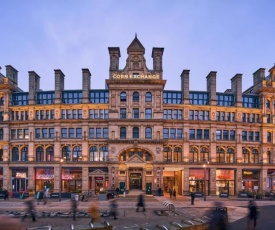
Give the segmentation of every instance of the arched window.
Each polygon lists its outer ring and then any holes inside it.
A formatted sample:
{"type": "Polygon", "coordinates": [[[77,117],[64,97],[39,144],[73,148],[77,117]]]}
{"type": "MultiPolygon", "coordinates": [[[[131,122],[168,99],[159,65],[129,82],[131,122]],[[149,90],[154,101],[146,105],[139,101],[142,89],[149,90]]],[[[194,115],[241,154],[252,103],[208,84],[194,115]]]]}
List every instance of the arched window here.
{"type": "Polygon", "coordinates": [[[77,146],[73,148],[73,152],[72,157],[73,155],[73,161],[82,161],[82,150],[80,146],[77,146]]]}
{"type": "Polygon", "coordinates": [[[150,127],[146,127],[145,130],[145,139],[152,139],[152,128],[150,127]]]}
{"type": "Polygon", "coordinates": [[[225,162],[225,152],[223,148],[219,147],[217,147],[216,158],[216,162],[225,162]]]}
{"type": "Polygon", "coordinates": [[[108,150],[107,146],[102,146],[100,149],[100,156],[99,160],[102,161],[108,161],[108,150]]]}
{"type": "Polygon", "coordinates": [[[152,155],[150,153],[146,152],[145,155],[145,160],[148,161],[152,161],[153,159],[152,160],[152,155]]]}
{"type": "Polygon", "coordinates": [[[198,158],[199,160],[198,155],[198,149],[197,148],[192,146],[191,148],[190,146],[189,157],[189,162],[198,162],[198,158]]]}
{"type": "Polygon", "coordinates": [[[1,97],[0,100],[0,106],[4,105],[4,97],[1,97]]]}
{"type": "Polygon", "coordinates": [[[46,151],[46,161],[54,161],[54,150],[52,146],[51,146],[47,148],[46,151]]]}
{"type": "Polygon", "coordinates": [[[235,159],[234,161],[235,158],[235,154],[234,149],[230,148],[228,148],[227,151],[226,155],[226,159],[227,163],[234,163],[235,159]]]}
{"type": "Polygon", "coordinates": [[[175,147],[173,157],[173,161],[176,162],[181,162],[182,160],[182,149],[179,147],[175,147]]]}
{"type": "Polygon", "coordinates": [[[145,102],[152,102],[152,94],[149,92],[147,92],[145,96],[145,102]]]}
{"type": "Polygon", "coordinates": [[[139,102],[139,93],[138,92],[134,92],[133,95],[133,102],[139,102]]]}
{"type": "Polygon", "coordinates": [[[201,147],[200,152],[200,162],[208,162],[209,160],[209,149],[205,147],[201,147]]]}
{"type": "Polygon", "coordinates": [[[251,156],[250,163],[259,163],[259,153],[257,149],[253,149],[252,152],[251,156]]]}
{"type": "Polygon", "coordinates": [[[133,130],[133,136],[132,134],[133,138],[139,138],[139,128],[138,127],[134,127],[133,130]]]}
{"type": "Polygon", "coordinates": [[[270,108],[270,100],[268,98],[266,101],[266,108],[270,108]]]}
{"type": "Polygon", "coordinates": [[[44,161],[44,151],[42,147],[38,147],[37,149],[36,147],[36,161],[40,161],[38,162],[44,161]]]}
{"type": "Polygon", "coordinates": [[[62,157],[64,161],[71,161],[71,150],[69,146],[64,146],[62,149],[62,157]]]}
{"type": "Polygon", "coordinates": [[[126,161],[126,153],[125,152],[121,154],[120,157],[120,161],[126,161]]]}
{"type": "Polygon", "coordinates": [[[89,152],[89,160],[92,161],[98,161],[98,156],[97,147],[95,146],[91,146],[89,152]]]}
{"type": "Polygon", "coordinates": [[[19,161],[19,152],[18,147],[14,147],[12,150],[12,161],[19,161]]]}
{"type": "Polygon", "coordinates": [[[23,147],[21,151],[21,161],[28,161],[28,147],[23,147]]]}
{"type": "Polygon", "coordinates": [[[271,158],[271,152],[269,150],[267,153],[267,163],[272,163],[271,158]]]}
{"type": "Polygon", "coordinates": [[[172,153],[171,148],[167,147],[164,147],[163,154],[164,161],[169,162],[173,161],[172,160],[172,153]]]}
{"type": "Polygon", "coordinates": [[[120,101],[122,102],[126,102],[127,99],[126,92],[121,92],[120,97],[120,101]]]}
{"type": "Polygon", "coordinates": [[[121,127],[120,130],[120,138],[122,139],[126,139],[126,128],[125,127],[121,127]]]}
{"type": "Polygon", "coordinates": [[[244,147],[242,151],[243,163],[249,163],[249,150],[245,148],[244,147]]]}

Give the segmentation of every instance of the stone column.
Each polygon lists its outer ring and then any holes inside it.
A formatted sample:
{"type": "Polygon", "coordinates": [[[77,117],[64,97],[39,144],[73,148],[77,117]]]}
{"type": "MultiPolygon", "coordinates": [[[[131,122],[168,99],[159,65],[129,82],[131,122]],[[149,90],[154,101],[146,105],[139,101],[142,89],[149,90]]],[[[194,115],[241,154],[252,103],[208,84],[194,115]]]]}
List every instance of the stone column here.
{"type": "Polygon", "coordinates": [[[210,195],[216,195],[216,168],[211,168],[209,169],[210,173],[209,177],[210,187],[210,195]]]}
{"type": "Polygon", "coordinates": [[[184,179],[183,188],[183,195],[189,195],[189,168],[185,167],[187,168],[184,168],[184,173],[183,175],[184,179]]]}
{"type": "Polygon", "coordinates": [[[87,167],[82,167],[82,193],[85,192],[87,192],[88,191],[89,177],[88,178],[89,168],[87,167]]]}
{"type": "Polygon", "coordinates": [[[267,190],[267,171],[266,169],[262,169],[260,172],[259,184],[259,188],[258,192],[262,193],[264,195],[267,190]]]}
{"type": "Polygon", "coordinates": [[[34,167],[29,166],[28,169],[28,189],[34,190],[35,188],[35,172],[34,167]]]}
{"type": "Polygon", "coordinates": [[[236,184],[235,190],[237,196],[238,194],[239,193],[237,192],[242,191],[242,169],[239,169],[239,167],[236,171],[236,176],[235,174],[236,181],[235,186],[236,184]]]}

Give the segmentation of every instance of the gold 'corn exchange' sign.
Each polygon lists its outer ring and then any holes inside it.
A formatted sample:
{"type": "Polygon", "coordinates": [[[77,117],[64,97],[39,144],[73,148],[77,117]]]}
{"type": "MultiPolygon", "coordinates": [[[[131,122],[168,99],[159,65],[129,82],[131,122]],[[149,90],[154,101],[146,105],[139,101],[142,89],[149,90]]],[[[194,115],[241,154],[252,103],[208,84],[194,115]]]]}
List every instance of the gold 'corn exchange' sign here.
{"type": "Polygon", "coordinates": [[[146,75],[128,75],[121,74],[117,75],[113,75],[113,78],[116,79],[160,79],[160,76],[158,75],[144,74],[146,75]]]}

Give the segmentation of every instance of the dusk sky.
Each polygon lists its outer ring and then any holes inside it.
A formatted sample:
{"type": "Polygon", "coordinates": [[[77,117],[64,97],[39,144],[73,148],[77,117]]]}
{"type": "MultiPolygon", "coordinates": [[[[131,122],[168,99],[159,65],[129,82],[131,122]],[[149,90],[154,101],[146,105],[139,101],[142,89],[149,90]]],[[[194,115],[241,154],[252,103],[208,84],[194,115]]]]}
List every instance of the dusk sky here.
{"type": "Polygon", "coordinates": [[[190,90],[206,90],[206,77],[210,71],[217,71],[217,91],[222,92],[231,87],[231,78],[238,73],[243,74],[243,91],[250,87],[253,82],[252,74],[260,68],[266,68],[266,75],[275,62],[275,19],[274,15],[275,5],[275,0],[156,0],[140,0],[136,1],[128,0],[48,0],[42,1],[16,0],[0,0],[0,59],[1,73],[5,75],[5,65],[11,65],[19,71],[19,87],[27,92],[29,85],[28,71],[34,71],[41,77],[40,84],[42,90],[54,90],[54,69],[61,69],[65,76],[65,89],[82,89],[82,68],[88,68],[92,74],[91,83],[91,89],[105,89],[105,81],[109,76],[109,58],[108,47],[120,47],[121,54],[120,63],[120,69],[124,69],[127,56],[127,48],[134,38],[136,32],[138,38],[146,50],[145,56],[148,69],[153,69],[151,54],[153,47],[164,47],[163,64],[163,78],[167,80],[165,90],[180,90],[180,75],[183,69],[190,69],[190,90]]]}

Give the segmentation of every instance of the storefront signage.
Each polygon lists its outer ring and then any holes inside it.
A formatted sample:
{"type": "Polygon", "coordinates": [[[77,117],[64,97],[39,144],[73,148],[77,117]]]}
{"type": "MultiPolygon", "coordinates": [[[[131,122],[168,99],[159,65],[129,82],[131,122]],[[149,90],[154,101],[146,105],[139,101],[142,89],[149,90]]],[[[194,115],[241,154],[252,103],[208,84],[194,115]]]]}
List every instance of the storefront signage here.
{"type": "Polygon", "coordinates": [[[161,77],[158,75],[153,75],[149,74],[141,75],[127,75],[121,74],[119,75],[113,75],[113,78],[116,79],[158,79],[161,77]]]}
{"type": "Polygon", "coordinates": [[[243,174],[246,175],[252,175],[254,173],[250,171],[244,171],[243,174]]]}
{"type": "Polygon", "coordinates": [[[103,177],[95,177],[95,180],[98,181],[103,181],[103,177]]]}
{"type": "Polygon", "coordinates": [[[18,172],[16,172],[16,178],[26,178],[26,173],[18,172]]]}
{"type": "Polygon", "coordinates": [[[41,174],[37,175],[36,179],[48,180],[53,179],[54,179],[54,175],[50,174],[41,174]]]}
{"type": "Polygon", "coordinates": [[[67,174],[63,174],[62,177],[63,180],[70,180],[74,179],[74,175],[67,174]]]}
{"type": "Polygon", "coordinates": [[[230,195],[226,192],[221,192],[219,196],[222,197],[228,197],[230,195]]]}
{"type": "Polygon", "coordinates": [[[248,193],[246,192],[239,192],[239,195],[237,196],[242,197],[246,197],[244,198],[248,197],[248,193]]]}

